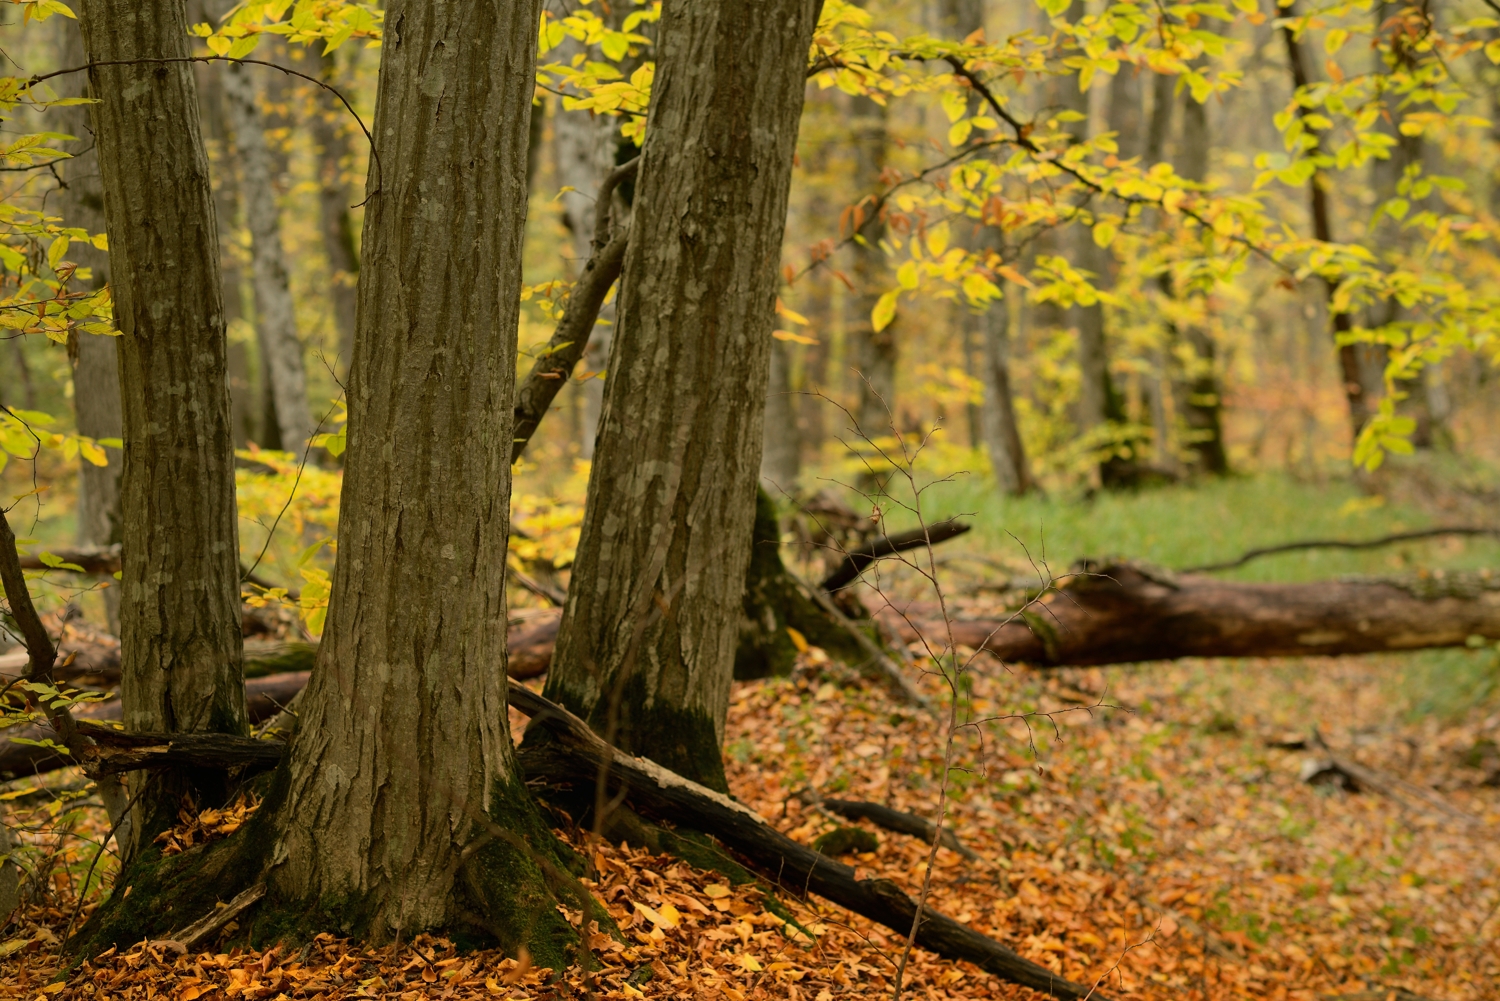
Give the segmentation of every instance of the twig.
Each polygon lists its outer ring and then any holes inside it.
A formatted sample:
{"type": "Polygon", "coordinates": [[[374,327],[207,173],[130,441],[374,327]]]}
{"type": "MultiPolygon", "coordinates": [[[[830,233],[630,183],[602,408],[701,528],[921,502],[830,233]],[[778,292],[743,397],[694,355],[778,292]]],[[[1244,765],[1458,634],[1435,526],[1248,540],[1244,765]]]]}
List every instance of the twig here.
{"type": "Polygon", "coordinates": [[[1395,533],[1368,540],[1321,539],[1299,541],[1251,549],[1234,560],[1207,564],[1180,569],[1180,573],[1199,573],[1235,569],[1261,557],[1288,552],[1320,548],[1355,550],[1371,549],[1402,542],[1447,536],[1500,536],[1500,528],[1469,526],[1454,526],[1395,533]]]}

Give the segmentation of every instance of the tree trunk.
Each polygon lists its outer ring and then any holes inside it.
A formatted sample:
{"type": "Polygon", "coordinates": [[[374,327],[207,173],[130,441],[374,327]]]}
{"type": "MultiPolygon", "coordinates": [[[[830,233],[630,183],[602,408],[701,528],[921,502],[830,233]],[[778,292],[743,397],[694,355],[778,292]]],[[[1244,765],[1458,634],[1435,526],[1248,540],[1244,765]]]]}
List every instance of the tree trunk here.
{"type": "MultiPolygon", "coordinates": [[[[957,621],[952,625],[955,643],[990,652],[1003,661],[1047,666],[1116,664],[1190,657],[1260,657],[1338,655],[1462,646],[1473,636],[1500,638],[1500,583],[1480,574],[1449,574],[1446,578],[1341,580],[1292,584],[1227,582],[1200,575],[1177,575],[1133,564],[1086,564],[1087,576],[1075,576],[1058,595],[1020,616],[1002,621],[957,621]]],[[[909,625],[895,623],[908,638],[916,638],[909,625]]]]}
{"type": "MultiPolygon", "coordinates": [[[[333,95],[319,88],[317,103],[311,114],[309,125],[318,156],[320,218],[322,243],[328,267],[330,305],[339,337],[339,371],[347,373],[352,356],[356,319],[357,286],[359,267],[357,240],[351,206],[356,200],[345,178],[352,155],[349,147],[347,111],[333,95]]],[[[332,86],[339,86],[337,53],[327,53],[321,59],[321,79],[332,86]]]]}
{"type": "Polygon", "coordinates": [[[795,495],[800,471],[800,451],[796,407],[797,398],[793,391],[791,376],[791,350],[786,342],[773,339],[770,348],[768,391],[766,399],[763,437],[764,441],[760,473],[761,482],[774,492],[795,495]]]}
{"type": "Polygon", "coordinates": [[[1010,369],[1009,302],[991,303],[982,317],[983,347],[983,377],[985,392],[982,412],[983,436],[997,484],[1003,492],[1015,496],[1027,494],[1034,486],[1014,406],[1010,369]]]}
{"type": "MultiPolygon", "coordinates": [[[[116,316],[125,450],[121,500],[124,557],[120,619],[126,729],[165,732],[245,732],[235,490],[216,223],[208,166],[199,128],[197,94],[190,65],[180,62],[97,66],[88,81],[99,102],[91,105],[105,205],[116,316]]],[[[190,52],[182,0],[85,0],[79,13],[89,60],[184,59],[190,52]]],[[[175,818],[180,794],[197,786],[208,797],[221,790],[213,777],[167,775],[139,793],[136,836],[147,843],[167,818],[175,818]]]]}
{"type": "MultiPolygon", "coordinates": [[[[73,397],[78,433],[97,439],[122,436],[121,400],[116,338],[74,333],[69,346],[73,364],[73,397]]],[[[104,198],[87,105],[59,108],[59,131],[78,137],[71,147],[74,156],[57,164],[61,180],[57,207],[66,225],[80,227],[92,234],[106,232],[104,198]]],[[[97,466],[80,456],[77,510],[77,542],[82,546],[107,546],[121,542],[120,479],[124,463],[122,452],[106,447],[107,465],[97,466]]],[[[97,290],[108,284],[108,255],[78,240],[70,245],[68,258],[92,272],[88,286],[97,290]]],[[[69,67],[87,63],[79,27],[73,19],[57,18],[59,65],[69,67]]],[[[119,588],[110,580],[100,592],[110,632],[119,634],[119,588]]],[[[89,97],[86,74],[73,74],[58,81],[59,94],[64,97],[89,97]]]]}
{"type": "MultiPolygon", "coordinates": [[[[853,245],[853,280],[857,290],[852,298],[853,314],[846,325],[846,340],[855,372],[857,401],[855,412],[861,433],[872,438],[893,434],[896,417],[897,332],[899,317],[877,333],[870,317],[879,297],[893,286],[888,259],[878,245],[885,236],[886,225],[865,206],[866,220],[858,235],[864,240],[853,245]]],[[[882,190],[888,142],[888,108],[864,97],[852,97],[851,102],[850,140],[855,149],[853,188],[861,197],[878,196],[882,190]]]]}
{"type": "MultiPolygon", "coordinates": [[[[1223,440],[1222,393],[1218,370],[1217,347],[1211,335],[1199,325],[1193,324],[1181,332],[1193,356],[1183,372],[1182,414],[1190,436],[1189,445],[1195,454],[1199,472],[1222,477],[1230,471],[1223,440]]],[[[1176,171],[1186,179],[1200,184],[1206,181],[1209,167],[1210,137],[1205,105],[1184,90],[1181,96],[1181,132],[1178,143],[1176,171]]],[[[1165,291],[1174,295],[1170,273],[1164,273],[1165,291]]]]}
{"type": "MultiPolygon", "coordinates": [[[[1358,345],[1344,344],[1337,347],[1343,388],[1348,402],[1352,432],[1356,438],[1374,411],[1375,405],[1358,345]]],[[[1309,212],[1314,238],[1330,244],[1334,240],[1327,178],[1318,170],[1309,181],[1309,212]]],[[[1307,57],[1289,25],[1283,24],[1282,30],[1293,89],[1309,86],[1311,82],[1307,67],[1307,57]]],[[[1334,313],[1331,307],[1337,284],[1324,280],[1326,297],[1329,304],[1330,322],[1335,340],[1352,330],[1352,319],[1348,313],[1334,313]]],[[[1283,10],[1284,17],[1289,19],[1298,16],[1296,1],[1292,0],[1283,10]]],[[[1316,141],[1321,142],[1321,129],[1310,125],[1306,131],[1316,141]]],[[[1321,151],[1318,145],[1306,151],[1307,155],[1316,155],[1321,151]]],[[[1312,112],[1299,107],[1298,113],[1306,116],[1312,112]]]]}
{"type": "MultiPolygon", "coordinates": [[[[594,194],[615,165],[620,119],[586,110],[564,110],[559,102],[553,116],[553,146],[558,186],[574,189],[561,195],[564,224],[571,237],[569,274],[576,279],[590,256],[596,217],[594,194]]],[[[596,378],[586,378],[577,386],[582,398],[580,456],[592,459],[603,405],[604,381],[596,378]]],[[[594,326],[585,347],[584,368],[590,372],[603,372],[607,367],[615,311],[613,302],[601,310],[600,320],[605,321],[594,326]]],[[[568,60],[582,48],[569,38],[558,48],[559,59],[568,60]]]]}
{"type": "Polygon", "coordinates": [[[281,447],[301,455],[313,431],[307,397],[303,347],[298,335],[285,255],[282,243],[271,152],[267,145],[258,101],[259,91],[249,66],[230,64],[224,71],[223,83],[229,120],[240,165],[245,216],[251,239],[252,274],[256,312],[256,323],[264,376],[268,387],[281,447]]]}
{"type": "Polygon", "coordinates": [[[312,906],[312,920],[378,940],[438,929],[478,932],[557,963],[566,929],[544,875],[559,850],[524,789],[515,761],[506,718],[505,580],[512,420],[530,110],[539,3],[412,2],[388,5],[374,133],[380,140],[371,163],[359,287],[358,325],[349,388],[351,412],[337,561],[325,634],[306,694],[280,806],[268,901],[294,921],[300,906],[312,906]]]}
{"type": "Polygon", "coordinates": [[[576,562],[548,689],[611,740],[718,789],[726,788],[720,750],[739,626],[728,610],[740,603],[750,548],[781,243],[805,80],[806,56],[819,5],[815,0],[708,0],[666,9],[659,31],[659,57],[605,400],[576,562]]]}

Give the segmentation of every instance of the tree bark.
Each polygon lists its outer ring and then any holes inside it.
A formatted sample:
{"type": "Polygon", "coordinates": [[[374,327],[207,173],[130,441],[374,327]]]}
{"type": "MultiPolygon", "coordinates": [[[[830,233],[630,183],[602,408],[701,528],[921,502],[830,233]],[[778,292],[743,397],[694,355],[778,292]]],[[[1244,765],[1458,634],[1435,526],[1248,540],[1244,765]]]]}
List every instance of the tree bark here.
{"type": "MultiPolygon", "coordinates": [[[[95,439],[118,438],[123,432],[116,338],[75,333],[69,346],[73,364],[73,398],[78,432],[95,439]]],[[[74,157],[60,162],[56,168],[61,177],[58,208],[66,225],[81,227],[92,234],[106,232],[104,197],[87,105],[58,108],[59,130],[78,139],[68,146],[74,157]]],[[[77,542],[82,546],[107,546],[121,542],[120,481],[125,459],[119,450],[106,447],[107,465],[100,467],[80,456],[77,510],[77,542]]],[[[67,67],[84,65],[87,61],[77,21],[61,16],[53,21],[57,25],[59,65],[67,67]]],[[[88,286],[97,290],[108,284],[108,255],[81,241],[70,244],[68,258],[91,271],[88,286]]],[[[100,592],[110,632],[119,633],[119,588],[110,580],[100,592]]],[[[86,74],[73,74],[59,80],[58,89],[62,97],[90,97],[86,74]]]]}
{"type": "Polygon", "coordinates": [[[991,303],[982,317],[983,347],[983,377],[985,392],[982,413],[983,438],[997,484],[1003,492],[1015,496],[1026,494],[1035,487],[1015,411],[1010,369],[1009,302],[991,303]]]}
{"type": "Polygon", "coordinates": [[[258,100],[260,89],[251,75],[252,67],[232,63],[224,69],[223,86],[230,125],[241,171],[240,189],[251,240],[251,259],[257,330],[264,378],[268,387],[281,447],[300,455],[314,431],[307,398],[303,345],[299,339],[285,254],[281,238],[271,151],[267,145],[258,100]]]}
{"type": "Polygon", "coordinates": [[[327,625],[300,715],[276,827],[267,901],[282,913],[377,940],[442,928],[477,933],[559,964],[567,929],[543,874],[560,850],[533,806],[519,774],[506,721],[505,566],[528,138],[539,4],[534,0],[496,6],[474,0],[412,0],[388,4],[364,226],[340,538],[327,625]],[[515,843],[486,835],[490,826],[514,833],[515,843]]]}
{"type": "MultiPolygon", "coordinates": [[[[855,371],[857,402],[855,412],[860,431],[870,439],[891,434],[897,421],[896,380],[898,353],[897,333],[899,317],[877,333],[870,317],[879,298],[893,285],[889,263],[879,245],[886,232],[885,222],[866,208],[867,219],[857,234],[863,239],[852,246],[855,294],[851,297],[854,313],[846,323],[846,341],[855,371]]],[[[886,165],[888,138],[888,108],[864,97],[852,97],[851,103],[850,140],[854,145],[855,164],[852,186],[862,197],[878,195],[883,189],[882,175],[886,165]]]]}
{"type": "Polygon", "coordinates": [[[659,56],[605,400],[575,568],[547,689],[614,741],[718,788],[726,787],[720,751],[738,632],[736,618],[724,614],[740,602],[750,550],[779,259],[810,42],[819,6],[816,0],[716,0],[666,7],[659,31],[659,56]]]}
{"type": "MultiPolygon", "coordinates": [[[[216,223],[208,165],[199,128],[197,94],[191,67],[182,61],[99,66],[90,71],[95,133],[105,205],[116,316],[125,450],[121,500],[124,558],[120,615],[124,720],[128,730],[245,733],[245,699],[242,681],[238,555],[233,459],[216,223]]],[[[90,61],[181,59],[190,54],[182,0],[85,0],[78,12],[90,61]]],[[[184,775],[161,780],[141,793],[134,831],[148,843],[158,823],[176,815],[179,796],[199,784],[199,777],[184,775]]],[[[203,778],[205,796],[216,791],[214,779],[203,778]]]]}
{"type": "MultiPolygon", "coordinates": [[[[1446,578],[1342,580],[1293,584],[1228,582],[1197,575],[1177,575],[1132,564],[1088,565],[1056,595],[1012,620],[954,622],[955,643],[990,652],[1000,659],[1043,666],[1098,665],[1193,657],[1261,657],[1342,655],[1464,645],[1470,636],[1500,638],[1500,583],[1482,575],[1450,574],[1446,578]]],[[[908,638],[916,638],[909,625],[895,623],[908,638]]]]}

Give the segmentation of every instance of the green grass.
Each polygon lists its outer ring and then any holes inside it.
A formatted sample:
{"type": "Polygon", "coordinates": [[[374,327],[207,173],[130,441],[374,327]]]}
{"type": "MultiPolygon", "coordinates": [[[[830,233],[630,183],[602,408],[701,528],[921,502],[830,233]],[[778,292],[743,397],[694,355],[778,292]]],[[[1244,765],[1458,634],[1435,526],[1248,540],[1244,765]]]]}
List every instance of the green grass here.
{"type": "MultiPolygon", "coordinates": [[[[924,499],[929,521],[953,515],[971,516],[975,530],[959,544],[971,551],[1011,559],[1023,556],[1022,544],[1035,558],[1044,555],[1056,571],[1080,557],[1128,557],[1175,569],[1231,559],[1252,548],[1311,538],[1363,539],[1439,524],[1417,508],[1372,503],[1350,479],[1330,479],[1321,483],[1301,482],[1276,473],[1118,493],[1101,493],[1091,497],[1009,497],[999,494],[984,477],[964,476],[928,490],[924,499]]],[[[1280,581],[1311,580],[1345,574],[1389,574],[1426,566],[1453,568],[1500,567],[1500,540],[1451,538],[1408,543],[1366,551],[1314,550],[1264,557],[1224,576],[1230,579],[1280,581]]],[[[915,521],[903,512],[891,512],[892,528],[908,527],[915,521]]]]}

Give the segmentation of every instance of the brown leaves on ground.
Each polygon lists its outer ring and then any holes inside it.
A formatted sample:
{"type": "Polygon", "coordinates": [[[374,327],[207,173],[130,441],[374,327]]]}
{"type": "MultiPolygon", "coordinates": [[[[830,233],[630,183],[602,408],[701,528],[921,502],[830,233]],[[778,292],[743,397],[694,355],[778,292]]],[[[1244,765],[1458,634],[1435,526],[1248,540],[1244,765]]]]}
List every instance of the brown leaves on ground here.
{"type": "MultiPolygon", "coordinates": [[[[1285,662],[1191,662],[1126,669],[1011,674],[991,664],[976,676],[952,783],[950,824],[983,861],[971,862],[945,848],[937,852],[931,905],[1068,977],[1119,997],[1211,1001],[1250,998],[1299,1001],[1401,988],[1442,1001],[1495,999],[1500,978],[1500,794],[1464,755],[1500,734],[1500,716],[1483,709],[1446,724],[1403,714],[1389,683],[1405,662],[1393,657],[1285,662]],[[1305,753],[1269,746],[1267,738],[1307,732],[1314,722],[1341,753],[1433,790],[1484,823],[1473,830],[1369,792],[1353,794],[1303,784],[1298,776],[1305,753]],[[1028,710],[1053,716],[998,719],[1028,710]]],[[[553,972],[496,951],[461,953],[448,941],[425,939],[377,950],[324,935],[308,946],[245,951],[221,945],[187,956],[150,943],[92,958],[54,988],[70,906],[69,880],[54,878],[54,900],[32,907],[11,940],[23,943],[0,966],[0,994],[35,1001],[252,999],[534,1001],[582,997],[821,1001],[887,998],[904,936],[784,887],[774,897],[665,856],[579,839],[574,845],[591,866],[585,884],[620,927],[622,942],[588,924],[591,965],[553,972]]],[[[830,675],[736,686],[725,755],[734,794],[803,843],[848,822],[808,804],[803,792],[880,802],[931,818],[936,807],[940,724],[830,675]]],[[[917,951],[908,969],[904,996],[923,1000],[1035,997],[974,968],[917,951]]],[[[844,860],[916,892],[929,846],[867,825],[879,848],[844,860]]],[[[223,830],[195,814],[189,830],[223,830]]],[[[576,929],[583,915],[563,908],[576,929]]]]}
{"type": "Polygon", "coordinates": [[[179,824],[156,836],[155,843],[163,845],[162,855],[177,854],[191,847],[231,835],[240,829],[248,818],[259,809],[260,799],[254,795],[246,796],[242,792],[230,806],[196,811],[186,808],[179,811],[179,824]]]}

